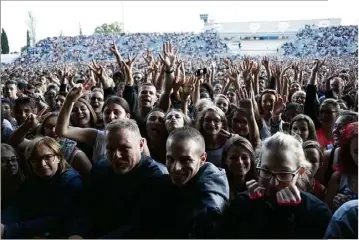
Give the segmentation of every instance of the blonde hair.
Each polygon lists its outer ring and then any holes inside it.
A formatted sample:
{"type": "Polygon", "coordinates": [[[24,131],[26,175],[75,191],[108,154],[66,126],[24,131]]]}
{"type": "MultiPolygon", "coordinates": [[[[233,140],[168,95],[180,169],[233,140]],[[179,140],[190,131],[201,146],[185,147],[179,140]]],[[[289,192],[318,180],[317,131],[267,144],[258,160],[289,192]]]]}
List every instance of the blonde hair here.
{"type": "Polygon", "coordinates": [[[67,162],[64,157],[61,146],[59,144],[56,140],[50,137],[44,136],[42,137],[38,137],[32,140],[26,148],[24,154],[26,160],[26,164],[30,171],[31,172],[33,172],[32,167],[30,163],[30,159],[34,158],[36,153],[37,153],[42,146],[44,146],[51,150],[59,159],[59,165],[58,167],[61,172],[62,173],[66,172],[71,167],[67,162]]]}
{"type": "Polygon", "coordinates": [[[287,150],[291,152],[293,157],[292,160],[296,163],[298,168],[300,167],[305,169],[304,173],[298,176],[301,176],[297,180],[296,185],[301,191],[305,191],[309,190],[308,187],[310,182],[309,180],[311,165],[306,159],[304,151],[301,142],[294,137],[288,134],[280,133],[282,132],[278,132],[265,140],[262,145],[262,149],[259,164],[261,164],[262,157],[264,151],[270,151],[277,152],[287,150]]]}

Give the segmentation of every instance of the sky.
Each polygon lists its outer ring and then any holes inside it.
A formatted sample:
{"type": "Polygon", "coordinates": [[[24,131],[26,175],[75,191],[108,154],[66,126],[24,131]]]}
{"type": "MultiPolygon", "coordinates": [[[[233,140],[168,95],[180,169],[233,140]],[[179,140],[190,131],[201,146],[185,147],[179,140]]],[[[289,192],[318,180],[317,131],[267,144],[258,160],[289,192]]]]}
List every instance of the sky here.
{"type": "Polygon", "coordinates": [[[81,24],[83,34],[92,34],[96,26],[116,21],[124,23],[125,32],[143,32],[200,31],[204,26],[199,17],[200,14],[209,14],[209,18],[217,22],[277,21],[300,20],[328,18],[341,18],[344,25],[358,24],[359,18],[355,9],[358,9],[358,0],[340,0],[318,1],[307,0],[309,1],[181,1],[92,1],[85,2],[79,1],[1,1],[1,27],[5,29],[7,34],[11,51],[19,51],[21,47],[26,45],[26,35],[28,14],[31,10],[37,21],[37,40],[53,36],[59,36],[61,32],[66,36],[74,36],[79,34],[79,25],[81,24]]]}

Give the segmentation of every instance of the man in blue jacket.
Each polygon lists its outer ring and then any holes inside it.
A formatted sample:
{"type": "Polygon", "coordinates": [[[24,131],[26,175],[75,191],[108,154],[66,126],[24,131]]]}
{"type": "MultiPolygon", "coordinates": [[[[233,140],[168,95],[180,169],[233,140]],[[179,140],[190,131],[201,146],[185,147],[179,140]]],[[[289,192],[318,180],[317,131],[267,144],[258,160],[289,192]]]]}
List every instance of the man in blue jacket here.
{"type": "Polygon", "coordinates": [[[186,127],[173,131],[167,139],[166,148],[166,166],[170,175],[164,175],[157,177],[154,184],[152,197],[154,197],[153,202],[150,203],[152,214],[148,214],[142,219],[143,223],[141,232],[146,234],[137,237],[156,238],[213,238],[216,234],[217,226],[226,206],[229,200],[229,184],[224,170],[218,168],[211,163],[206,162],[205,142],[201,134],[194,128],[186,127]]]}
{"type": "Polygon", "coordinates": [[[98,238],[116,238],[120,236],[127,236],[124,234],[132,229],[134,216],[140,215],[139,211],[144,204],[149,193],[148,183],[151,178],[168,173],[166,167],[142,154],[144,143],[144,139],[141,137],[139,129],[135,121],[127,119],[121,119],[111,123],[107,127],[106,145],[107,149],[107,159],[101,160],[93,167],[90,173],[89,186],[88,190],[89,202],[88,211],[90,211],[90,216],[85,216],[92,221],[86,223],[86,229],[82,229],[82,232],[76,233],[82,236],[98,238]]]}

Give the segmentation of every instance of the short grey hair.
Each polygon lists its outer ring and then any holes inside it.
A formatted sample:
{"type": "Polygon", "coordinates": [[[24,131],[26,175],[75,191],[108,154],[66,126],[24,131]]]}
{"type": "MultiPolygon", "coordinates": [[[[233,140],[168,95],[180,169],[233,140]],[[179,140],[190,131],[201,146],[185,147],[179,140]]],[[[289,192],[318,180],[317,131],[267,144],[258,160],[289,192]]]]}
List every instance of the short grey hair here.
{"type": "Polygon", "coordinates": [[[106,129],[108,133],[113,132],[115,132],[121,129],[126,129],[130,131],[135,134],[136,138],[137,138],[140,140],[142,137],[138,126],[136,122],[137,121],[135,121],[131,119],[119,119],[113,121],[107,125],[106,129]]]}

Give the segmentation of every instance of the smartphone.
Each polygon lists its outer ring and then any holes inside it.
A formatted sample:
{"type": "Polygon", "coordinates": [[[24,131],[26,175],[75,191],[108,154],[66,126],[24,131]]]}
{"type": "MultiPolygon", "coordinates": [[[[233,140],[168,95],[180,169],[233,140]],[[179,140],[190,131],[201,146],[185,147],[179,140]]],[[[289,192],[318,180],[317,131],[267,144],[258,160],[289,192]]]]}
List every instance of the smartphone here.
{"type": "Polygon", "coordinates": [[[196,77],[201,76],[207,74],[207,68],[202,68],[204,69],[199,69],[195,71],[195,75],[196,77]]]}

